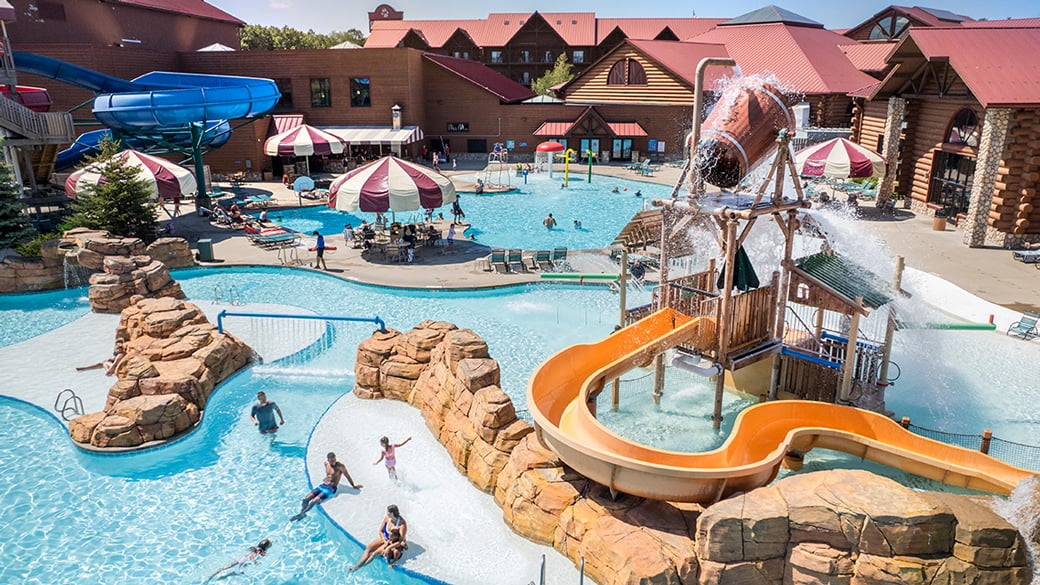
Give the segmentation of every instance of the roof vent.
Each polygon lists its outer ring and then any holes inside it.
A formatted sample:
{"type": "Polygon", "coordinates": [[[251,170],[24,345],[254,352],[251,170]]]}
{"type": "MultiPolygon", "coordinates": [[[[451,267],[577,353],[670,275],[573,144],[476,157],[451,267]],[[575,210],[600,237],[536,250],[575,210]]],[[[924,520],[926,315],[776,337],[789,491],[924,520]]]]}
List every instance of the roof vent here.
{"type": "Polygon", "coordinates": [[[561,25],[562,23],[562,21],[561,20],[557,20],[556,23],[557,25],[561,25]]]}
{"type": "Polygon", "coordinates": [[[509,20],[505,20],[504,23],[504,25],[509,25],[510,23],[510,21],[509,20]]]}
{"type": "Polygon", "coordinates": [[[524,20],[520,20],[519,23],[519,25],[523,25],[525,22],[524,20]]]}
{"type": "Polygon", "coordinates": [[[579,22],[576,20],[572,20],[572,25],[575,25],[579,22]]]}

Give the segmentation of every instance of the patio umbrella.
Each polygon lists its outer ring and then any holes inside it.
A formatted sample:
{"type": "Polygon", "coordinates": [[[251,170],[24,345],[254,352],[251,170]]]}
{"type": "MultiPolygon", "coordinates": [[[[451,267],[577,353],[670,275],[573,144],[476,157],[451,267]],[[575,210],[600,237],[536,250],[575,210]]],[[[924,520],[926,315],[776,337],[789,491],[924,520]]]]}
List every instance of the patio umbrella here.
{"type": "Polygon", "coordinates": [[[434,208],[456,201],[455,187],[448,178],[428,168],[391,156],[387,156],[352,171],[336,179],[330,186],[328,207],[344,211],[354,211],[359,209],[364,212],[411,211],[434,208]]]}
{"type": "MultiPolygon", "coordinates": [[[[193,193],[198,189],[194,175],[188,170],[165,159],[132,150],[124,150],[116,155],[116,158],[124,160],[126,165],[140,169],[140,177],[146,181],[153,197],[172,198],[176,195],[185,195],[193,193]]],[[[101,172],[103,163],[95,163],[70,175],[65,182],[65,189],[68,196],[74,198],[89,186],[101,183],[103,179],[101,172]]]]}
{"type": "Polygon", "coordinates": [[[273,136],[267,139],[264,145],[265,154],[273,156],[304,156],[338,154],[343,152],[346,144],[342,139],[333,134],[306,124],[303,124],[289,130],[273,136]]]}
{"type": "Polygon", "coordinates": [[[809,177],[848,178],[861,178],[884,175],[886,166],[884,161],[877,153],[841,137],[805,147],[795,154],[795,165],[800,175],[809,177]]]}

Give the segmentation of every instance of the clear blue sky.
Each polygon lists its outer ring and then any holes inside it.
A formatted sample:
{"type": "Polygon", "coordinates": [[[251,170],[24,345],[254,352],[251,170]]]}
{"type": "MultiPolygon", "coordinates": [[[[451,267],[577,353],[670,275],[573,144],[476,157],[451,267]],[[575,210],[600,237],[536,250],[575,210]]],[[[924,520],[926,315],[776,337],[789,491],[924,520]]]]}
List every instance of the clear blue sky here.
{"type": "MultiPolygon", "coordinates": [[[[484,0],[391,0],[386,3],[403,12],[406,19],[418,20],[441,19],[477,19],[486,17],[489,12],[594,12],[601,17],[690,17],[694,10],[699,17],[734,17],[771,3],[823,23],[829,28],[847,28],[859,23],[890,4],[930,6],[977,18],[995,19],[1040,17],[1040,2],[1032,0],[917,0],[902,2],[853,2],[810,0],[732,0],[726,2],[697,3],[688,1],[668,0],[641,3],[630,0],[569,0],[565,2],[550,2],[530,0],[491,2],[484,0]]],[[[319,33],[356,28],[368,35],[367,13],[384,2],[378,0],[207,0],[212,4],[251,24],[287,26],[303,30],[312,29],[319,33]]]]}

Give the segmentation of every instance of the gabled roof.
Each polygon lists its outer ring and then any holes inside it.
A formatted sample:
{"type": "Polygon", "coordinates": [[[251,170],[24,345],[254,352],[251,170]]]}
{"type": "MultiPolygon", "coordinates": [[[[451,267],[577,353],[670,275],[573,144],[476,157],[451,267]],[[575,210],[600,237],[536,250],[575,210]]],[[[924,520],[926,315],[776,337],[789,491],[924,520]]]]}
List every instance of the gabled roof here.
{"type": "Polygon", "coordinates": [[[857,69],[867,72],[882,72],[888,67],[887,58],[895,48],[897,42],[872,42],[870,43],[854,43],[839,46],[841,50],[857,69]]]}
{"type": "Polygon", "coordinates": [[[519,102],[530,98],[536,95],[533,91],[476,61],[439,55],[431,53],[424,53],[423,58],[486,90],[505,102],[519,102]]]}
{"type": "Polygon", "coordinates": [[[1012,19],[985,21],[973,21],[961,23],[961,26],[965,28],[1035,28],[1040,27],[1040,18],[1025,18],[1021,19],[1012,19]]]}
{"type": "Polygon", "coordinates": [[[238,24],[245,26],[245,22],[218,8],[209,4],[203,0],[103,0],[115,4],[120,4],[161,11],[238,24]]]}
{"type": "Polygon", "coordinates": [[[821,28],[776,23],[762,24],[720,26],[703,34],[686,40],[693,42],[724,44],[730,56],[734,58],[745,75],[773,73],[786,89],[808,94],[845,93],[865,86],[876,81],[855,67],[839,46],[849,44],[848,38],[821,28]]]}
{"type": "MultiPolygon", "coordinates": [[[[1024,28],[982,27],[962,28],[913,28],[894,51],[893,56],[917,52],[929,61],[946,60],[984,107],[1034,107],[1040,105],[1040,27],[1024,28]]],[[[884,89],[897,90],[887,84],[884,89]]]]}
{"type": "MultiPolygon", "coordinates": [[[[709,57],[730,57],[726,47],[718,43],[639,40],[626,41],[643,53],[652,60],[680,78],[688,82],[692,90],[696,80],[696,68],[702,58],[709,57]]],[[[733,71],[729,68],[719,67],[713,67],[706,70],[705,77],[705,89],[713,89],[716,81],[722,78],[733,75],[733,71]]]]}
{"type": "Polygon", "coordinates": [[[678,39],[686,39],[710,30],[727,19],[715,18],[678,18],[674,19],[660,18],[599,18],[597,22],[597,32],[596,45],[600,43],[616,28],[620,29],[629,39],[646,40],[653,40],[666,28],[670,29],[678,39]]]}
{"type": "Polygon", "coordinates": [[[718,26],[733,26],[757,24],[769,24],[780,23],[795,26],[805,26],[817,28],[824,28],[823,24],[788,10],[772,5],[768,5],[719,24],[718,26]]]}
{"type": "Polygon", "coordinates": [[[877,275],[860,266],[842,257],[821,252],[793,261],[797,270],[836,293],[849,305],[856,306],[855,297],[862,297],[864,307],[878,309],[892,300],[888,291],[890,287],[877,275]]]}
{"type": "Polygon", "coordinates": [[[890,14],[907,17],[913,21],[912,25],[928,27],[945,27],[966,25],[974,21],[969,17],[955,14],[946,10],[921,7],[909,7],[892,5],[881,10],[859,24],[847,30],[839,32],[848,36],[854,36],[868,26],[872,27],[880,17],[890,14]]]}
{"type": "Polygon", "coordinates": [[[370,34],[363,48],[393,48],[402,40],[407,32],[411,30],[420,35],[431,48],[440,48],[460,29],[466,31],[479,46],[480,44],[474,31],[482,30],[485,22],[474,20],[390,20],[386,21],[376,21],[372,23],[370,34]]]}
{"type": "Polygon", "coordinates": [[[538,13],[561,38],[570,46],[591,46],[596,44],[596,18],[594,13],[538,13]]]}

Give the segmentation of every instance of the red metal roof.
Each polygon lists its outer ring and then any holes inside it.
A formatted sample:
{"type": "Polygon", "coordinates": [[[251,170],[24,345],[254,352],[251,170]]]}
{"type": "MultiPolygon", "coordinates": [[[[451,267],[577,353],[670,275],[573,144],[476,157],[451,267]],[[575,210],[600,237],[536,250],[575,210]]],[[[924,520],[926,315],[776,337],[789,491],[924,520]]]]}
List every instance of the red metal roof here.
{"type": "Polygon", "coordinates": [[[561,137],[566,135],[576,122],[574,121],[549,121],[547,120],[540,125],[532,134],[536,136],[547,136],[552,137],[559,136],[561,137]]]}
{"type": "Polygon", "coordinates": [[[608,120],[607,125],[615,136],[626,137],[639,137],[648,135],[644,128],[637,122],[609,122],[608,120]]]}
{"type": "Polygon", "coordinates": [[[528,88],[514,81],[476,61],[451,57],[429,53],[424,53],[424,58],[431,62],[488,91],[506,102],[518,102],[535,96],[536,94],[528,88]]]}
{"type": "Polygon", "coordinates": [[[409,30],[413,30],[423,38],[431,48],[441,48],[457,30],[461,29],[470,35],[480,47],[481,44],[473,32],[482,30],[484,25],[483,21],[467,20],[393,20],[389,21],[373,21],[370,35],[364,44],[364,48],[393,48],[402,40],[409,30]]]}
{"type": "MultiPolygon", "coordinates": [[[[648,57],[689,83],[691,88],[695,85],[696,77],[696,68],[702,58],[709,57],[731,57],[725,45],[718,43],[630,40],[628,42],[642,52],[648,57]]],[[[711,67],[706,70],[705,77],[705,88],[712,89],[717,80],[733,75],[732,69],[724,67],[711,67]]]]}
{"type": "Polygon", "coordinates": [[[981,27],[945,29],[933,28],[916,28],[911,30],[904,43],[912,41],[928,60],[946,59],[984,107],[1040,106],[1040,27],[1027,28],[981,27]]]}
{"type": "Polygon", "coordinates": [[[203,0],[104,0],[112,3],[128,5],[137,7],[181,14],[244,25],[245,22],[218,8],[209,4],[203,0]]]}
{"type": "Polygon", "coordinates": [[[897,12],[901,12],[921,22],[927,26],[934,27],[949,26],[964,22],[969,22],[973,20],[972,18],[947,11],[915,6],[911,7],[892,6],[897,12]]]}
{"type": "Polygon", "coordinates": [[[724,44],[745,75],[773,73],[785,89],[811,94],[845,93],[865,86],[876,81],[855,67],[839,46],[849,44],[849,38],[824,29],[775,23],[719,27],[687,40],[695,42],[724,44]]]}
{"type": "Polygon", "coordinates": [[[973,21],[961,23],[961,26],[967,28],[1033,28],[1040,27],[1040,18],[1025,18],[1021,19],[1012,19],[985,21],[973,21]]]}
{"type": "Polygon", "coordinates": [[[393,48],[397,46],[407,33],[409,29],[387,29],[377,26],[386,21],[378,21],[373,23],[373,27],[370,34],[367,38],[363,48],[393,48]]]}
{"type": "Polygon", "coordinates": [[[620,28],[627,38],[641,40],[653,40],[666,28],[670,29],[680,40],[706,32],[727,19],[717,18],[678,18],[674,19],[660,18],[599,18],[597,22],[597,33],[596,44],[600,43],[616,28],[620,28]]]}
{"type": "Polygon", "coordinates": [[[857,69],[869,72],[884,71],[888,66],[887,59],[897,44],[896,42],[872,42],[870,43],[854,43],[840,46],[841,50],[857,69]]]}

